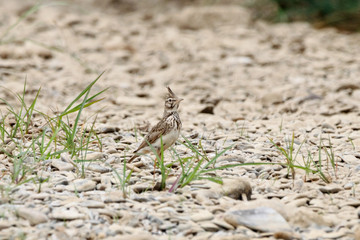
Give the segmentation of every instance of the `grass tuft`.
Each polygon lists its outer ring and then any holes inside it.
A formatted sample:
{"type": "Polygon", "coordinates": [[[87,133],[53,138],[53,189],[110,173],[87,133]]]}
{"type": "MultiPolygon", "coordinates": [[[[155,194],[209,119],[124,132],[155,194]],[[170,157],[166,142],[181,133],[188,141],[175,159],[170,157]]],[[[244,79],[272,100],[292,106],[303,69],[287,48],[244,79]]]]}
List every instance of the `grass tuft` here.
{"type": "MultiPolygon", "coordinates": [[[[22,94],[14,94],[20,106],[17,108],[4,99],[0,99],[7,107],[7,113],[0,113],[0,153],[5,154],[13,165],[10,173],[13,184],[21,184],[30,181],[35,181],[39,183],[39,190],[41,190],[41,185],[47,179],[37,179],[29,178],[37,168],[38,163],[55,158],[60,158],[60,154],[65,152],[70,154],[71,158],[78,158],[73,162],[78,162],[85,159],[87,151],[91,150],[90,145],[94,146],[93,142],[97,142],[100,152],[102,147],[101,141],[94,130],[96,117],[89,130],[80,127],[80,120],[83,110],[88,107],[101,101],[103,99],[94,99],[107,90],[103,90],[93,95],[90,95],[91,88],[99,79],[103,73],[93,81],[59,114],[54,116],[50,116],[37,110],[36,105],[41,89],[39,89],[28,106],[26,99],[26,80],[25,82],[22,94]],[[74,123],[70,119],[70,114],[76,114],[74,123]],[[46,123],[43,127],[39,127],[40,122],[46,123]]],[[[84,177],[84,166],[82,163],[82,177],[84,177]]]]}
{"type": "Polygon", "coordinates": [[[288,139],[285,139],[286,144],[284,148],[279,144],[275,143],[270,137],[269,139],[271,143],[285,159],[287,162],[279,164],[288,167],[288,173],[292,172],[291,173],[292,179],[295,180],[295,169],[303,170],[305,172],[305,176],[309,176],[309,174],[313,174],[317,175],[326,183],[330,183],[331,181],[330,175],[325,173],[323,168],[322,155],[322,150],[326,153],[327,159],[327,172],[330,173],[329,162],[336,177],[336,165],[335,156],[331,142],[329,137],[329,147],[325,147],[321,138],[316,154],[312,153],[308,150],[307,151],[305,157],[302,153],[302,163],[298,163],[297,157],[305,143],[306,139],[302,142],[296,151],[294,145],[295,137],[293,132],[290,142],[288,139]],[[317,157],[317,160],[314,158],[317,157]]]}

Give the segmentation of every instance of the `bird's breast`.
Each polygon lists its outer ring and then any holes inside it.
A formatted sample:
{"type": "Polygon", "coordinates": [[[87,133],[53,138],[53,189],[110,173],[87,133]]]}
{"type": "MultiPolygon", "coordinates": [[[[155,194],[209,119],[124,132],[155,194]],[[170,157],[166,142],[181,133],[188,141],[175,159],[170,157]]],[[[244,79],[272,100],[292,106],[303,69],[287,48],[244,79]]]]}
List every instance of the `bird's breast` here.
{"type": "Polygon", "coordinates": [[[160,136],[162,137],[158,139],[153,143],[153,146],[160,149],[161,147],[161,139],[162,139],[162,142],[164,150],[165,150],[174,144],[178,138],[180,133],[180,130],[176,129],[174,129],[164,135],[160,136]]]}

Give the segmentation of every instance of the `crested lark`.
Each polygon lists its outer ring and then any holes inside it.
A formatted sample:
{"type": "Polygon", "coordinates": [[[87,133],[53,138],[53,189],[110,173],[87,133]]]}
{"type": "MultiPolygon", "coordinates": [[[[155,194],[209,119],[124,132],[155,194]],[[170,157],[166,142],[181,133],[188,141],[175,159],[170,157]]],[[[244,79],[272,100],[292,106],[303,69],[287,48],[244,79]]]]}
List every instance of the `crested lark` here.
{"type": "Polygon", "coordinates": [[[162,138],[163,149],[164,151],[175,143],[179,136],[182,124],[179,115],[177,111],[180,103],[183,99],[177,97],[171,89],[167,86],[168,92],[166,97],[164,111],[162,119],[154,126],[146,136],[138,148],[134,152],[134,156],[131,157],[128,162],[130,162],[137,157],[142,154],[153,152],[149,144],[156,150],[157,156],[154,162],[154,168],[155,166],[157,157],[162,157],[160,156],[161,150],[161,140],[162,138]]]}

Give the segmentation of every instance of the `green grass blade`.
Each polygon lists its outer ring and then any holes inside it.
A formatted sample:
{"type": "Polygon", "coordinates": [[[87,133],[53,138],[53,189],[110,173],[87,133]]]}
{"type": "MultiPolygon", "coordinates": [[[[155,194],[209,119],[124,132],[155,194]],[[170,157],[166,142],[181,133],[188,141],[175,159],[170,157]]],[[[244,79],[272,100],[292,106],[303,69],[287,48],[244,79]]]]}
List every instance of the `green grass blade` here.
{"type": "Polygon", "coordinates": [[[202,168],[207,169],[209,166],[210,165],[216,162],[216,160],[226,152],[232,148],[234,146],[232,145],[228,147],[223,150],[219,153],[210,161],[202,168]]]}
{"type": "Polygon", "coordinates": [[[80,98],[84,95],[89,92],[92,87],[100,78],[104,73],[103,71],[97,78],[93,81],[78,95],[67,107],[64,111],[65,112],[67,112],[80,98]]]}

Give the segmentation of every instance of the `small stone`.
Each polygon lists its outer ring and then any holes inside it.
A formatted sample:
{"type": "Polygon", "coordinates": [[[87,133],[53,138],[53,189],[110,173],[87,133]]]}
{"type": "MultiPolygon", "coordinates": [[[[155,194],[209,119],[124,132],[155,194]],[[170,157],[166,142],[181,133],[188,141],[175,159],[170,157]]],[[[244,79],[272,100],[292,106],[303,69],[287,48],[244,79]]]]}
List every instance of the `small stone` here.
{"type": "Polygon", "coordinates": [[[202,210],[204,211],[201,211],[197,213],[193,214],[190,216],[191,220],[195,222],[208,221],[213,219],[214,217],[212,213],[206,210],[202,210]]]}
{"type": "Polygon", "coordinates": [[[85,217],[84,215],[80,213],[74,208],[67,209],[67,208],[62,207],[60,208],[55,208],[52,212],[52,217],[53,219],[62,220],[66,220],[82,219],[85,217]]]}
{"type": "Polygon", "coordinates": [[[346,206],[349,206],[357,208],[360,207],[360,201],[356,200],[354,200],[344,203],[341,205],[339,206],[342,208],[346,206]]]}
{"type": "Polygon", "coordinates": [[[110,234],[113,235],[120,234],[124,234],[124,232],[125,232],[123,227],[118,224],[111,224],[108,228],[110,234]]]}
{"type": "Polygon", "coordinates": [[[358,163],[359,161],[360,163],[360,160],[353,155],[345,155],[341,157],[343,161],[347,163],[348,164],[352,164],[354,165],[358,163]]]}
{"type": "Polygon", "coordinates": [[[336,128],[328,123],[324,123],[320,126],[325,129],[329,129],[333,130],[336,128]]]}
{"type": "Polygon", "coordinates": [[[329,194],[332,193],[337,193],[343,190],[342,188],[335,186],[328,186],[324,187],[320,187],[319,190],[323,193],[329,194]]]}
{"type": "Polygon", "coordinates": [[[105,206],[106,205],[102,202],[97,201],[93,200],[86,200],[84,201],[79,203],[79,205],[84,207],[91,208],[104,208],[105,206]]]}
{"type": "Polygon", "coordinates": [[[294,234],[289,232],[275,232],[273,235],[275,239],[291,240],[296,239],[300,239],[300,237],[294,237],[294,234]]]}
{"type": "Polygon", "coordinates": [[[336,89],[336,92],[347,90],[356,90],[360,88],[360,86],[357,84],[350,82],[343,82],[339,84],[336,89]]]}
{"type": "Polygon", "coordinates": [[[63,161],[60,159],[54,159],[51,161],[51,165],[56,168],[60,171],[72,171],[74,169],[74,165],[68,162],[63,161]]]}
{"type": "Polygon", "coordinates": [[[354,183],[352,182],[348,182],[350,183],[346,183],[344,186],[344,189],[347,190],[349,190],[353,188],[354,187],[354,183]]]}
{"type": "Polygon", "coordinates": [[[176,214],[176,210],[172,207],[164,207],[160,208],[156,211],[162,213],[166,213],[170,215],[170,214],[174,214],[174,215],[176,214]]]}
{"type": "Polygon", "coordinates": [[[250,183],[246,180],[242,178],[235,178],[233,179],[223,179],[223,184],[209,183],[211,184],[211,188],[212,190],[217,192],[222,195],[238,200],[247,200],[242,198],[244,197],[249,200],[251,199],[252,189],[250,183]]]}
{"type": "Polygon", "coordinates": [[[108,240],[154,240],[158,239],[154,237],[148,233],[144,233],[146,232],[143,233],[127,234],[115,236],[114,238],[105,238],[108,240]]]}
{"type": "Polygon", "coordinates": [[[126,200],[123,192],[121,191],[111,191],[113,192],[109,192],[102,196],[102,199],[104,203],[116,203],[125,202],[126,200]]]}
{"type": "Polygon", "coordinates": [[[251,199],[252,189],[250,184],[247,180],[240,178],[236,179],[224,179],[223,186],[223,191],[224,195],[232,198],[238,200],[247,200],[242,198],[245,196],[249,200],[251,199]]]}
{"type": "Polygon", "coordinates": [[[87,168],[88,170],[101,173],[106,173],[111,171],[111,169],[100,165],[98,164],[90,164],[87,168]]]}
{"type": "Polygon", "coordinates": [[[116,126],[102,125],[104,126],[99,126],[98,129],[99,132],[102,133],[112,133],[116,132],[120,130],[120,128],[116,126]]]}
{"type": "Polygon", "coordinates": [[[88,179],[77,179],[70,183],[69,182],[68,190],[71,191],[75,191],[80,192],[87,191],[95,189],[96,185],[96,182],[93,181],[88,179]]]}
{"type": "Polygon", "coordinates": [[[72,161],[70,155],[67,153],[65,152],[60,154],[60,158],[63,162],[72,163],[74,162],[72,161]]]}
{"type": "Polygon", "coordinates": [[[293,190],[297,192],[301,191],[301,189],[302,189],[304,185],[304,181],[302,179],[298,179],[294,181],[294,185],[293,190]]]}
{"type": "Polygon", "coordinates": [[[225,221],[221,219],[214,219],[212,222],[222,228],[226,230],[234,230],[235,228],[231,225],[229,224],[225,221]]]}
{"type": "Polygon", "coordinates": [[[206,189],[202,189],[193,193],[192,195],[195,196],[196,200],[202,204],[207,206],[214,205],[213,201],[210,199],[216,199],[220,197],[220,195],[214,191],[206,189]]]}
{"type": "Polygon", "coordinates": [[[78,220],[73,220],[68,223],[67,222],[67,226],[75,228],[79,228],[83,226],[84,226],[84,220],[80,219],[76,219],[78,220]]]}
{"type": "Polygon", "coordinates": [[[208,106],[207,106],[200,111],[199,113],[212,114],[214,114],[214,106],[210,105],[208,106]]]}
{"type": "Polygon", "coordinates": [[[159,229],[163,231],[165,231],[176,227],[177,225],[173,223],[166,221],[166,222],[161,225],[160,225],[159,229]]]}
{"type": "Polygon", "coordinates": [[[281,231],[290,232],[292,231],[290,226],[287,222],[278,212],[271,208],[265,207],[260,207],[254,209],[240,210],[227,212],[224,216],[225,221],[234,226],[238,226],[241,225],[258,231],[265,232],[277,232],[281,231]]]}
{"type": "Polygon", "coordinates": [[[103,160],[105,158],[105,154],[100,152],[94,152],[90,153],[86,154],[85,160],[86,159],[88,161],[103,160]]]}
{"type": "Polygon", "coordinates": [[[8,221],[1,220],[0,223],[0,231],[7,228],[11,227],[13,224],[12,222],[8,221]]]}
{"type": "Polygon", "coordinates": [[[220,230],[219,226],[218,226],[215,224],[211,222],[207,221],[203,222],[201,222],[199,223],[200,227],[202,227],[205,231],[214,232],[218,231],[220,230]]]}
{"type": "Polygon", "coordinates": [[[110,176],[102,175],[101,178],[101,186],[103,186],[103,189],[101,190],[107,190],[111,189],[112,185],[111,178],[110,176]]]}
{"type": "Polygon", "coordinates": [[[323,229],[308,229],[311,231],[306,232],[304,237],[307,239],[348,239],[350,238],[345,238],[345,234],[346,235],[350,232],[348,229],[344,228],[340,228],[339,230],[335,231],[334,229],[330,229],[326,231],[323,229]]]}
{"type": "Polygon", "coordinates": [[[355,228],[354,235],[354,239],[358,240],[359,238],[360,240],[360,226],[358,226],[355,228]]]}
{"type": "Polygon", "coordinates": [[[155,186],[151,183],[142,183],[136,184],[132,186],[132,190],[136,193],[141,193],[147,191],[161,190],[160,189],[160,182],[156,182],[155,185],[155,186]]]}
{"type": "Polygon", "coordinates": [[[309,227],[314,225],[319,226],[333,226],[333,222],[326,219],[321,215],[305,207],[302,207],[296,208],[290,207],[291,211],[287,211],[289,215],[288,218],[292,226],[297,226],[303,228],[309,228],[309,227]]]}
{"type": "MultiPolygon", "coordinates": [[[[247,160],[244,157],[228,155],[229,156],[225,156],[219,157],[217,161],[219,162],[223,161],[237,163],[243,163],[247,160]]],[[[237,146],[233,146],[236,148],[240,146],[240,144],[235,145],[237,146]]]]}
{"type": "Polygon", "coordinates": [[[37,193],[39,194],[34,194],[30,197],[35,200],[40,200],[44,201],[45,199],[50,197],[50,194],[46,193],[37,193]]]}
{"type": "Polygon", "coordinates": [[[107,151],[106,149],[106,153],[109,154],[113,154],[118,152],[116,148],[114,147],[110,147],[107,151]]]}
{"type": "Polygon", "coordinates": [[[0,148],[0,153],[4,153],[5,152],[9,154],[12,154],[13,150],[15,150],[16,146],[16,143],[15,142],[11,142],[4,148],[6,149],[2,150],[0,148]]]}
{"type": "Polygon", "coordinates": [[[294,209],[295,208],[302,206],[306,206],[309,200],[307,199],[309,198],[301,198],[293,200],[288,204],[286,205],[291,207],[290,208],[294,209]]]}
{"type": "Polygon", "coordinates": [[[35,209],[33,209],[22,207],[20,207],[16,209],[19,216],[29,221],[31,225],[35,225],[46,222],[49,220],[47,216],[41,212],[35,209]]]}

